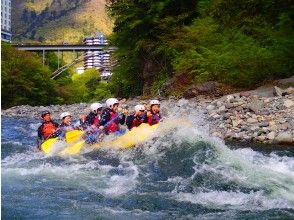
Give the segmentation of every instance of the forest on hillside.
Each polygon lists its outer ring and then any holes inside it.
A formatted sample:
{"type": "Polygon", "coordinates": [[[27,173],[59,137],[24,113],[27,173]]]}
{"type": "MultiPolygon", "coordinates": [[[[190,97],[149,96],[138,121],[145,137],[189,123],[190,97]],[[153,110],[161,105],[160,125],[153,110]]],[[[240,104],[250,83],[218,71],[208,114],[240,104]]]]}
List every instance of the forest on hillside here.
{"type": "Polygon", "coordinates": [[[287,0],[187,0],[180,1],[176,0],[159,0],[155,1],[145,0],[136,1],[130,0],[107,0],[107,9],[114,20],[112,42],[120,49],[115,53],[120,65],[116,68],[111,83],[114,93],[121,96],[140,95],[157,95],[161,88],[165,85],[165,94],[180,95],[187,86],[212,80],[217,81],[236,88],[252,88],[266,81],[293,75],[294,42],[293,21],[294,5],[293,1],[287,0]],[[187,77],[180,91],[175,91],[173,84],[168,82],[180,80],[187,77]]]}
{"type": "MultiPolygon", "coordinates": [[[[9,44],[2,44],[2,107],[7,108],[12,106],[25,104],[36,105],[62,104],[100,100],[111,96],[124,97],[131,97],[139,95],[146,97],[164,95],[181,96],[189,86],[209,81],[215,81],[234,88],[241,89],[253,88],[267,81],[293,76],[294,40],[293,24],[294,2],[289,0],[200,0],[185,0],[181,1],[173,0],[142,0],[138,1],[128,0],[107,0],[107,10],[114,22],[111,44],[118,47],[113,58],[118,61],[113,75],[108,83],[100,81],[99,72],[93,69],[82,75],[76,75],[69,70],[54,80],[50,79],[52,73],[57,67],[56,53],[49,53],[51,62],[43,67],[41,57],[37,54],[14,50],[9,44]]],[[[31,17],[27,17],[27,22],[31,25],[35,24],[31,17]]],[[[60,1],[47,1],[57,5],[60,1]]],[[[75,1],[70,4],[81,3],[81,1],[75,1]]],[[[33,8],[37,11],[42,9],[33,8]]],[[[32,2],[41,2],[36,0],[32,2]]]]}
{"type": "Polygon", "coordinates": [[[41,54],[33,53],[24,51],[20,51],[12,47],[10,44],[2,42],[1,49],[2,60],[1,65],[1,93],[2,103],[1,108],[5,109],[14,106],[27,104],[33,106],[40,105],[63,104],[67,104],[94,101],[100,100],[111,96],[107,83],[101,81],[99,72],[95,69],[88,69],[82,74],[77,74],[67,70],[53,80],[51,79],[53,71],[57,69],[58,65],[57,55],[54,52],[46,53],[46,65],[43,66],[41,54]]]}
{"type": "Polygon", "coordinates": [[[20,43],[63,43],[61,42],[76,43],[81,42],[85,36],[91,36],[97,32],[102,32],[107,35],[111,33],[112,27],[112,22],[105,10],[105,0],[14,0],[12,3],[12,23],[13,41],[20,43]]]}

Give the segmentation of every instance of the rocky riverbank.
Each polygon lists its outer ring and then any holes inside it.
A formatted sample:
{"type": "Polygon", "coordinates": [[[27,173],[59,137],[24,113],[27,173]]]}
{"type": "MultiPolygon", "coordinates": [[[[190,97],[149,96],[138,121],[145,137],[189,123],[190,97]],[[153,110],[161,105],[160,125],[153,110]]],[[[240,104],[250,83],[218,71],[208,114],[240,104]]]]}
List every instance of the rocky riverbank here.
{"type": "MultiPolygon", "coordinates": [[[[214,100],[200,96],[189,100],[183,98],[178,100],[173,98],[162,100],[162,106],[161,110],[163,115],[168,115],[170,109],[177,107],[183,110],[183,114],[188,114],[192,111],[202,112],[204,117],[209,123],[210,131],[211,135],[227,140],[234,140],[252,142],[283,144],[294,144],[294,89],[290,87],[284,90],[274,86],[271,90],[261,91],[256,90],[243,92],[229,95],[214,100]]],[[[89,103],[78,103],[80,104],[66,105],[38,106],[34,107],[30,106],[17,106],[6,110],[2,110],[2,115],[12,117],[27,117],[40,118],[40,113],[45,110],[50,110],[54,119],[58,119],[60,113],[64,111],[70,111],[76,119],[81,115],[86,115],[90,112],[89,103]]],[[[121,100],[121,104],[128,106],[132,109],[137,103],[147,103],[149,100],[132,99],[128,100],[121,100]]]]}
{"type": "Polygon", "coordinates": [[[213,136],[217,136],[224,139],[246,141],[251,141],[264,143],[285,144],[294,144],[294,89],[291,87],[285,90],[275,87],[272,93],[276,95],[272,97],[264,97],[250,93],[252,92],[243,92],[232,95],[225,96],[218,100],[215,100],[206,106],[205,114],[210,122],[211,127],[210,131],[213,136]]]}

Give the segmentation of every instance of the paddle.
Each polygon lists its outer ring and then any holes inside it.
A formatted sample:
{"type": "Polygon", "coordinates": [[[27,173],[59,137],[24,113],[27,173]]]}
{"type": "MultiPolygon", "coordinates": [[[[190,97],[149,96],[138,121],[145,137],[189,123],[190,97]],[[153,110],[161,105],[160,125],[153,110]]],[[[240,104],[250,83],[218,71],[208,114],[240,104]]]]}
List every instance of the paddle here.
{"type": "MultiPolygon", "coordinates": [[[[103,130],[97,129],[97,131],[96,131],[83,140],[71,146],[64,149],[61,153],[62,154],[66,154],[73,155],[79,153],[81,149],[87,141],[91,140],[92,138],[98,134],[98,131],[100,134],[103,130]]],[[[104,130],[112,123],[119,117],[123,114],[120,111],[120,113],[104,125],[104,130]]]]}
{"type": "Polygon", "coordinates": [[[65,134],[65,138],[67,143],[72,143],[78,141],[84,133],[84,131],[80,130],[74,130],[70,131],[65,134]]]}
{"type": "MultiPolygon", "coordinates": [[[[47,138],[41,145],[41,149],[46,153],[49,153],[52,147],[52,143],[53,144],[58,140],[64,135],[64,132],[61,132],[58,136],[58,137],[52,138],[50,137],[54,136],[52,135],[57,133],[55,132],[47,138]]],[[[80,138],[84,133],[83,131],[79,130],[71,130],[73,131],[68,131],[65,135],[65,139],[67,143],[71,143],[75,142],[80,139],[80,138]]]]}

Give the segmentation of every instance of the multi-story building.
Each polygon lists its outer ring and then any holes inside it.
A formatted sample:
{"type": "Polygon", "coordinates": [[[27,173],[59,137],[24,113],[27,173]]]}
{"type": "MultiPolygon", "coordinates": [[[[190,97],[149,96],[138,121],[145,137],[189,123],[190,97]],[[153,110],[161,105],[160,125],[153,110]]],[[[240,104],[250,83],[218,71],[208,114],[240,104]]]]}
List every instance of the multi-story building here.
{"type": "Polygon", "coordinates": [[[9,42],[11,42],[12,37],[11,30],[11,0],[1,0],[1,40],[9,42]]]}
{"type": "MultiPolygon", "coordinates": [[[[84,53],[85,58],[84,59],[84,69],[93,68],[95,68],[101,71],[101,78],[107,80],[112,74],[110,67],[110,54],[104,51],[88,51],[84,53]]],[[[88,37],[83,40],[84,44],[89,45],[108,45],[108,42],[103,33],[96,33],[94,37],[88,37]]]]}

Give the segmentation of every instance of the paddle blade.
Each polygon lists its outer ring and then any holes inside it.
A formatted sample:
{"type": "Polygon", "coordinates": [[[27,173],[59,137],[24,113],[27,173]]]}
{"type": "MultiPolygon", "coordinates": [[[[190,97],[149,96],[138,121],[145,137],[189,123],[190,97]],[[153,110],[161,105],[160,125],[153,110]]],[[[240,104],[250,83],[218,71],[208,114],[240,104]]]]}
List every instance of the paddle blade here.
{"type": "Polygon", "coordinates": [[[41,144],[41,148],[46,154],[50,153],[51,149],[52,149],[53,145],[57,139],[58,138],[51,138],[45,141],[45,142],[41,144]]]}
{"type": "Polygon", "coordinates": [[[66,142],[68,143],[72,143],[78,141],[84,133],[83,131],[79,130],[72,130],[74,131],[70,131],[65,134],[66,142]]]}

